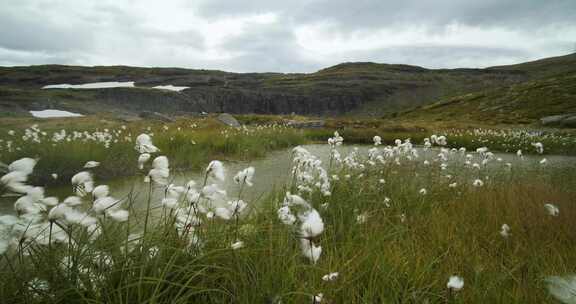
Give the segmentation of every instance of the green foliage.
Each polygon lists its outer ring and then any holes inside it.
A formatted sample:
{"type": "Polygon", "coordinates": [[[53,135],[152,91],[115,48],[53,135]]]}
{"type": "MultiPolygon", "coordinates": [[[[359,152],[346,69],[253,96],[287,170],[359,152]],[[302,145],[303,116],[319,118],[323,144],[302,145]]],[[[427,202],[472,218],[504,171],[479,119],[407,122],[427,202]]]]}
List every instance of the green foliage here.
{"type": "Polygon", "coordinates": [[[103,179],[135,175],[137,171],[136,165],[135,137],[142,133],[154,133],[154,143],[161,150],[161,154],[167,156],[171,161],[172,168],[176,170],[188,170],[199,169],[215,158],[246,160],[262,156],[267,152],[304,143],[305,139],[302,132],[280,126],[253,127],[240,129],[227,128],[217,125],[212,121],[199,120],[200,126],[192,122],[181,121],[173,124],[156,124],[149,128],[138,122],[122,129],[120,124],[112,124],[103,128],[89,124],[70,130],[69,126],[52,126],[48,129],[40,129],[47,134],[41,136],[40,142],[21,139],[26,130],[16,129],[16,135],[0,134],[0,140],[11,141],[11,149],[4,148],[0,153],[0,161],[8,163],[23,157],[31,157],[41,159],[32,180],[41,184],[50,184],[67,183],[69,178],[81,170],[87,161],[97,161],[102,164],[96,170],[96,174],[103,179]],[[108,134],[121,131],[120,135],[114,135],[108,145],[99,140],[86,140],[82,139],[65,141],[52,142],[52,132],[58,132],[63,127],[70,135],[73,131],[108,134]],[[59,177],[55,180],[50,176],[55,172],[59,177]]]}
{"type": "Polygon", "coordinates": [[[428,121],[476,122],[485,125],[514,125],[539,124],[539,118],[551,115],[576,113],[576,74],[572,72],[545,79],[530,81],[515,85],[478,92],[446,99],[402,113],[394,119],[398,121],[411,121],[417,123],[428,121]]]}
{"type": "MultiPolygon", "coordinates": [[[[196,229],[202,245],[189,245],[188,238],[175,230],[170,210],[155,209],[149,233],[131,241],[127,236],[139,230],[145,210],[134,214],[127,223],[116,223],[103,219],[103,234],[95,241],[80,227],[73,228],[74,242],[49,247],[24,243],[20,249],[5,255],[0,263],[0,295],[6,303],[276,303],[309,303],[313,295],[323,292],[326,303],[546,303],[551,301],[544,284],[544,277],[573,272],[576,258],[575,210],[571,204],[576,198],[576,192],[570,187],[576,180],[573,169],[535,166],[483,168],[479,171],[453,164],[447,170],[403,160],[401,165],[378,165],[361,171],[335,166],[330,173],[341,177],[332,184],[332,195],[326,198],[315,192],[304,197],[322,214],[326,229],[317,241],[324,249],[317,264],[312,264],[301,255],[297,230],[278,222],[276,211],[287,189],[271,193],[249,214],[240,219],[239,236],[246,246],[233,251],[229,245],[237,238],[235,222],[208,218],[196,229]],[[445,286],[450,275],[460,275],[466,282],[462,291],[450,293],[445,286]],[[554,202],[562,210],[557,217],[549,216],[542,205],[554,202]],[[490,176],[482,188],[472,187],[473,178],[490,176]],[[504,239],[498,231],[504,222],[511,227],[510,237],[504,239]],[[322,281],[322,276],[330,272],[339,272],[339,277],[333,282],[322,281]],[[448,183],[458,181],[458,188],[449,188],[448,183]],[[358,222],[358,215],[366,215],[366,222],[358,222]],[[418,194],[421,188],[427,188],[427,195],[418,194]],[[46,285],[39,285],[37,280],[47,281],[46,285]]],[[[432,160],[436,153],[431,151],[421,156],[432,160]]],[[[228,149],[226,143],[218,143],[218,147],[228,149]]]]}

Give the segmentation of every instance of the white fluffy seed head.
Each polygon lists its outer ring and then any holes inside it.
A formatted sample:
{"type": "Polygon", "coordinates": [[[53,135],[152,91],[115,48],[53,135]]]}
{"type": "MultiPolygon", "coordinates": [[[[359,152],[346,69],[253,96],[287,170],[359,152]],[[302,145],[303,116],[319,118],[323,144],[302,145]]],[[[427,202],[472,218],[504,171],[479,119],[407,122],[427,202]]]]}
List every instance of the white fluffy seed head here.
{"type": "Polygon", "coordinates": [[[94,168],[99,166],[100,164],[100,162],[94,161],[88,161],[84,166],[84,168],[94,168]]]}
{"type": "Polygon", "coordinates": [[[9,171],[14,172],[16,171],[21,172],[27,175],[31,174],[37,162],[35,159],[29,158],[22,158],[11,163],[8,167],[9,171]]]}
{"type": "Polygon", "coordinates": [[[124,222],[128,219],[129,213],[128,211],[120,209],[116,209],[112,208],[113,209],[108,209],[106,212],[107,216],[108,216],[115,221],[120,222],[124,222]]]}
{"type": "Polygon", "coordinates": [[[252,180],[254,175],[255,171],[254,167],[249,167],[239,172],[235,175],[234,180],[235,184],[243,184],[243,183],[251,187],[253,184],[252,180]]]}
{"type": "Polygon", "coordinates": [[[464,279],[458,276],[451,276],[447,284],[447,288],[457,291],[462,289],[464,285],[464,279]]]}
{"type": "Polygon", "coordinates": [[[306,239],[301,239],[301,246],[302,254],[307,258],[314,264],[316,264],[316,263],[320,257],[322,252],[322,247],[320,246],[316,246],[313,242],[306,239]]]}
{"type": "Polygon", "coordinates": [[[206,172],[209,176],[215,179],[220,181],[224,181],[225,179],[225,170],[224,166],[221,161],[216,160],[212,160],[207,167],[206,172]]]}
{"type": "Polygon", "coordinates": [[[324,230],[324,224],[322,219],[319,214],[315,209],[311,209],[311,210],[299,216],[300,220],[302,223],[300,229],[300,233],[303,238],[313,238],[321,234],[324,230]]]}
{"type": "Polygon", "coordinates": [[[109,187],[106,185],[100,185],[96,187],[95,187],[92,193],[95,198],[97,199],[108,196],[109,194],[109,187]]]}

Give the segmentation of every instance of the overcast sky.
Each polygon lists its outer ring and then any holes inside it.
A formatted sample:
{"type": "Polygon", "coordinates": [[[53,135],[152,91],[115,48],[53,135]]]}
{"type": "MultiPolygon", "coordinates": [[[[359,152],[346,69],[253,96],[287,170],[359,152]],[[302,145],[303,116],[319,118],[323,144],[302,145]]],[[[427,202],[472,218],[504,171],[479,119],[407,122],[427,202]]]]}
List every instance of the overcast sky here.
{"type": "Polygon", "coordinates": [[[42,64],[165,66],[213,69],[242,72],[310,72],[342,62],[361,61],[414,64],[430,68],[447,67],[481,67],[515,63],[576,52],[576,0],[269,0],[0,0],[0,66],[42,64]]]}

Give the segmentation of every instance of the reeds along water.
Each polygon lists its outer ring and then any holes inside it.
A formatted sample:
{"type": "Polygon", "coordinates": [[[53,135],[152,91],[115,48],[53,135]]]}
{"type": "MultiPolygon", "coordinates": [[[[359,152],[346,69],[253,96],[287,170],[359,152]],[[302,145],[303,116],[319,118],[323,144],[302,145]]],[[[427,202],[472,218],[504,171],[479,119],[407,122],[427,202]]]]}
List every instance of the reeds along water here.
{"type": "MultiPolygon", "coordinates": [[[[345,134],[334,134],[325,145],[301,146],[291,150],[287,168],[277,168],[286,181],[257,200],[247,194],[256,186],[261,171],[248,165],[232,170],[221,161],[212,161],[192,179],[174,179],[173,163],[178,161],[163,153],[171,140],[164,137],[139,135],[125,152],[130,160],[124,164],[139,175],[132,182],[143,186],[123,195],[113,192],[97,174],[106,161],[99,159],[83,163],[74,174],[66,197],[55,197],[29,179],[44,159],[25,158],[9,163],[1,180],[3,193],[11,192],[17,214],[0,216],[2,260],[0,265],[1,295],[9,302],[63,302],[91,300],[113,303],[156,301],[160,302],[249,303],[268,301],[274,303],[371,303],[408,301],[438,303],[454,302],[471,303],[541,303],[554,297],[564,302],[573,284],[573,263],[576,259],[576,236],[573,221],[576,212],[572,205],[576,195],[572,186],[576,180],[573,162],[567,161],[558,166],[559,160],[545,154],[547,146],[533,145],[537,156],[494,153],[483,147],[475,150],[446,148],[451,142],[450,136],[429,136],[419,148],[410,140],[396,140],[390,146],[379,136],[371,147],[347,147],[345,134]]],[[[224,138],[251,136],[239,130],[219,134],[224,138]]],[[[259,131],[277,138],[289,130],[259,131]]]]}

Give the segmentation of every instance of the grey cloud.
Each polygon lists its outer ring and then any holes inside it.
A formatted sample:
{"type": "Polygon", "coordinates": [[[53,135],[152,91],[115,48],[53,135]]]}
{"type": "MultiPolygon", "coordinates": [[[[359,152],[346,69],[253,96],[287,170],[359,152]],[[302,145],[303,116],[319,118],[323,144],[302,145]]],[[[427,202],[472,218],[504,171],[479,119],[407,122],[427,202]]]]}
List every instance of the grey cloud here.
{"type": "Polygon", "coordinates": [[[248,26],[244,34],[230,39],[222,46],[226,49],[230,49],[241,50],[241,55],[236,58],[230,64],[232,69],[238,71],[253,71],[257,72],[276,71],[288,71],[299,72],[317,68],[316,64],[308,62],[300,56],[297,43],[293,32],[280,24],[274,24],[263,26],[248,26]]]}
{"type": "Polygon", "coordinates": [[[91,36],[90,32],[79,33],[83,28],[71,28],[53,24],[37,15],[30,14],[20,15],[13,15],[6,11],[0,10],[0,46],[6,48],[16,50],[58,51],[66,50],[72,47],[80,49],[89,48],[91,41],[91,36]]]}
{"type": "MultiPolygon", "coordinates": [[[[0,5],[0,65],[52,63],[83,64],[124,64],[154,66],[179,66],[195,68],[208,68],[246,72],[259,71],[300,72],[311,71],[344,61],[368,61],[415,64],[430,67],[451,67],[467,65],[474,67],[513,63],[576,50],[576,36],[571,43],[569,34],[576,33],[576,0],[440,0],[436,1],[418,0],[389,1],[385,0],[293,0],[289,2],[262,0],[200,0],[192,2],[175,0],[165,0],[165,5],[184,11],[194,20],[179,19],[166,28],[152,26],[146,15],[132,8],[137,3],[130,0],[101,1],[51,0],[4,0],[0,5]],[[384,29],[388,32],[409,32],[410,28],[417,27],[436,37],[439,43],[427,45],[421,41],[405,41],[386,47],[377,44],[370,49],[339,51],[331,58],[322,58],[306,49],[306,41],[296,41],[296,28],[319,24],[328,24],[329,33],[345,41],[356,35],[369,37],[371,33],[384,29]],[[514,45],[474,45],[445,40],[447,26],[454,23],[500,32],[509,31],[519,33],[514,45]],[[227,36],[226,40],[215,46],[206,42],[211,35],[193,27],[194,22],[214,23],[236,17],[244,17],[271,12],[277,17],[276,22],[264,24],[248,23],[237,33],[227,36]],[[210,52],[232,54],[228,56],[198,56],[210,52]],[[539,38],[537,46],[531,37],[539,38]],[[565,36],[549,37],[566,32],[565,36]]],[[[150,12],[161,15],[151,7],[150,12]]]]}
{"type": "Polygon", "coordinates": [[[31,52],[27,51],[13,50],[2,48],[0,48],[0,66],[16,66],[20,65],[43,64],[49,63],[52,64],[82,64],[82,56],[72,56],[71,54],[61,53],[31,52]],[[78,58],[73,62],[69,61],[71,57],[78,58]]]}
{"type": "Polygon", "coordinates": [[[340,31],[348,31],[381,27],[414,25],[419,26],[423,25],[438,30],[447,24],[456,23],[477,26],[501,26],[513,29],[525,29],[536,30],[544,26],[556,24],[562,25],[569,24],[575,24],[576,8],[576,1],[570,0],[481,0],[443,0],[433,1],[411,0],[394,1],[380,0],[315,0],[311,1],[301,0],[295,0],[280,6],[278,1],[257,0],[241,1],[210,0],[201,2],[197,8],[199,13],[209,16],[228,16],[259,13],[270,11],[279,12],[296,23],[330,22],[339,27],[340,31]]]}

